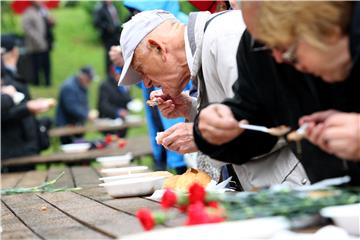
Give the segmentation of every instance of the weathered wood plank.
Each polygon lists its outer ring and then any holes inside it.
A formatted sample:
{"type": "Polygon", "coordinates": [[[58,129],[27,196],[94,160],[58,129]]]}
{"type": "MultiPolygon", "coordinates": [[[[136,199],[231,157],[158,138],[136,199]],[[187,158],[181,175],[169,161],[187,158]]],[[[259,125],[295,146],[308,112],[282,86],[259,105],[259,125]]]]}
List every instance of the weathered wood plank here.
{"type": "Polygon", "coordinates": [[[72,167],[71,170],[75,183],[76,187],[86,187],[97,186],[100,182],[98,178],[100,178],[99,177],[93,168],[86,166],[74,166],[76,167],[72,167]]]}
{"type": "Polygon", "coordinates": [[[34,194],[22,194],[18,195],[4,196],[1,198],[26,225],[43,238],[48,239],[109,239],[109,236],[89,228],[86,226],[71,218],[51,205],[47,203],[34,194]]]}
{"type": "Polygon", "coordinates": [[[24,177],[20,180],[16,186],[17,187],[33,187],[41,184],[46,180],[47,172],[48,171],[29,171],[27,172],[26,172],[24,177]]]}
{"type": "Polygon", "coordinates": [[[126,122],[120,125],[108,124],[88,124],[84,126],[69,126],[61,127],[50,129],[49,134],[51,137],[55,137],[68,136],[78,134],[83,134],[88,132],[105,131],[121,130],[122,129],[129,128],[140,127],[144,125],[144,120],[140,120],[136,122],[126,122]]]}
{"type": "Polygon", "coordinates": [[[160,209],[160,205],[158,203],[142,198],[137,197],[121,198],[115,199],[109,196],[104,188],[100,187],[95,187],[97,188],[93,188],[83,189],[77,192],[77,193],[92,199],[103,203],[114,208],[132,215],[135,215],[139,208],[144,207],[145,207],[151,210],[156,210],[160,209]]]}
{"type": "Polygon", "coordinates": [[[63,172],[64,172],[64,174],[53,186],[56,188],[70,188],[74,187],[74,182],[72,174],[69,168],[67,167],[59,167],[51,166],[49,170],[48,171],[47,180],[51,180],[56,178],[58,176],[63,172]]]}
{"type": "Polygon", "coordinates": [[[17,184],[21,179],[24,175],[26,173],[22,172],[18,172],[20,173],[5,173],[1,174],[1,187],[2,189],[7,188],[11,188],[16,186],[17,184]]]}
{"type": "Polygon", "coordinates": [[[1,239],[5,240],[6,239],[41,239],[35,234],[16,217],[2,202],[1,204],[1,224],[2,226],[1,239]]]}
{"type": "Polygon", "coordinates": [[[139,232],[143,230],[136,217],[135,217],[108,207],[100,203],[72,192],[61,192],[57,193],[46,193],[39,195],[39,196],[80,221],[85,223],[92,228],[99,229],[110,236],[118,237],[139,232]]]}

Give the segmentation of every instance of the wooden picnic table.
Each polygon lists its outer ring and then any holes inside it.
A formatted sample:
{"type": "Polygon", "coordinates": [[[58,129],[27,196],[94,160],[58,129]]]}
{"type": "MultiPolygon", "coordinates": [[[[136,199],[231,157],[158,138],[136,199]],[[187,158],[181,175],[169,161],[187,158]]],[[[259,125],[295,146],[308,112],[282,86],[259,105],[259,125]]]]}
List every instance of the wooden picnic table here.
{"type": "Polygon", "coordinates": [[[73,135],[78,134],[83,134],[88,132],[105,131],[121,130],[127,128],[139,127],[144,125],[145,121],[143,120],[138,120],[140,121],[129,122],[125,122],[121,124],[103,124],[89,123],[83,126],[69,126],[53,128],[49,130],[49,135],[52,137],[60,137],[73,135]]]}
{"type": "MultiPolygon", "coordinates": [[[[145,197],[111,198],[103,187],[98,186],[100,175],[98,169],[87,166],[76,166],[61,168],[56,168],[52,166],[46,171],[32,171],[17,173],[9,173],[1,175],[2,188],[21,187],[30,187],[38,185],[47,180],[51,180],[64,171],[64,175],[53,187],[60,188],[65,187],[69,188],[81,186],[82,190],[48,193],[29,193],[1,196],[1,214],[2,226],[1,239],[113,239],[132,234],[144,232],[136,217],[136,212],[141,208],[145,207],[153,211],[159,210],[161,208],[159,203],[145,197]]],[[[179,226],[185,222],[185,215],[178,215],[177,218],[157,227],[158,229],[179,226]]],[[[319,227],[302,230],[306,232],[315,232],[319,227]]]]}
{"type": "MultiPolygon", "coordinates": [[[[160,209],[159,203],[142,197],[133,197],[117,199],[111,198],[103,187],[99,187],[99,172],[92,167],[76,166],[59,169],[52,167],[47,171],[34,171],[15,173],[2,174],[1,178],[2,184],[2,188],[19,187],[27,187],[39,185],[45,181],[53,179],[63,171],[66,173],[57,183],[55,187],[81,187],[81,190],[51,193],[30,193],[2,196],[1,201],[2,228],[1,239],[114,239],[126,235],[142,232],[143,230],[135,215],[138,209],[144,207],[154,210],[160,209]]],[[[171,224],[163,226],[164,227],[172,226],[171,224]]]]}
{"type": "Polygon", "coordinates": [[[71,153],[60,152],[49,155],[36,155],[23,157],[13,158],[2,161],[2,166],[5,167],[24,165],[32,165],[40,163],[52,163],[59,162],[68,163],[72,163],[91,160],[99,157],[121,155],[126,153],[131,152],[135,158],[152,154],[151,144],[148,136],[141,136],[127,139],[127,145],[122,149],[116,148],[110,148],[89,150],[85,152],[71,153]]]}

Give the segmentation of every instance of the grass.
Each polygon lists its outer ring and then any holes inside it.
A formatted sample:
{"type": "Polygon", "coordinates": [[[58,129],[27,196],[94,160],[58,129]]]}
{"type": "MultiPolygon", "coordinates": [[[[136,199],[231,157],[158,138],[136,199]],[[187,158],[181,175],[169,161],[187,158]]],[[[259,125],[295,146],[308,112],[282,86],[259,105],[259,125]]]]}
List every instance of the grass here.
{"type": "MultiPolygon", "coordinates": [[[[77,73],[80,67],[84,65],[92,65],[98,76],[97,82],[95,80],[89,90],[89,102],[91,108],[97,108],[98,88],[105,76],[104,61],[104,56],[105,52],[99,39],[98,34],[93,26],[90,13],[96,2],[88,1],[80,1],[73,7],[61,7],[51,10],[51,15],[53,15],[56,21],[56,25],[54,29],[55,41],[54,48],[51,55],[52,65],[52,87],[37,87],[31,86],[30,90],[33,98],[46,97],[52,97],[57,99],[60,87],[67,78],[77,73]]],[[[22,34],[21,23],[21,15],[14,15],[9,7],[10,2],[4,1],[0,1],[1,7],[1,33],[13,33],[22,34]]],[[[147,134],[147,126],[137,128],[133,128],[128,131],[128,137],[140,136],[147,134]]],[[[47,150],[42,154],[50,154],[59,150],[59,139],[51,139],[51,147],[47,150]]],[[[129,16],[127,10],[122,6],[122,2],[117,2],[120,12],[122,22],[129,16]]],[[[180,5],[185,13],[195,10],[193,6],[186,1],[181,1],[180,5]]],[[[131,92],[133,97],[138,98],[142,98],[142,92],[136,87],[132,87],[131,92]]],[[[102,138],[101,133],[89,133],[84,137],[91,140],[102,138]]],[[[151,158],[145,157],[140,160],[140,163],[151,166],[153,162],[151,158]]],[[[42,115],[55,118],[55,110],[54,109],[42,115]]],[[[46,165],[38,165],[38,169],[46,169],[46,165]]],[[[144,111],[140,114],[144,117],[144,111]]]]}
{"type": "MultiPolygon", "coordinates": [[[[50,97],[57,98],[61,86],[64,81],[71,76],[77,73],[80,67],[84,65],[91,65],[95,70],[98,78],[94,81],[89,89],[89,103],[91,108],[97,108],[98,94],[98,87],[105,78],[105,74],[104,59],[105,51],[99,39],[97,31],[93,26],[91,16],[87,7],[85,7],[81,4],[91,4],[90,2],[82,3],[70,8],[61,7],[50,11],[56,20],[56,25],[54,29],[55,41],[54,48],[51,54],[52,68],[52,87],[38,87],[30,86],[30,90],[33,98],[45,97],[50,97]]],[[[2,19],[2,29],[20,34],[22,34],[21,23],[21,16],[17,15],[13,15],[7,9],[2,1],[2,12],[4,16],[2,19]]],[[[129,137],[147,134],[147,128],[146,126],[139,128],[129,130],[129,137]]],[[[91,140],[102,137],[100,133],[88,133],[86,138],[91,140]]],[[[140,90],[133,86],[132,93],[133,97],[142,98],[140,90]]],[[[41,115],[55,118],[55,109],[41,115]]],[[[48,152],[53,152],[53,148],[57,149],[58,141],[51,141],[55,144],[48,152]]]]}

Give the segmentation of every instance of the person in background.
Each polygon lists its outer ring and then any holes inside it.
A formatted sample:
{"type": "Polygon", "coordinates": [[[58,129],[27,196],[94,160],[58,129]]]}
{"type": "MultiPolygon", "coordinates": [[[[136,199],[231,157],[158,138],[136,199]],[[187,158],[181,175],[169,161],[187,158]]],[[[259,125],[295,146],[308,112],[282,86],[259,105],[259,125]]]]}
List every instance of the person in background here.
{"type": "MultiPolygon", "coordinates": [[[[39,133],[38,122],[35,116],[38,114],[48,111],[55,104],[47,99],[38,99],[32,100],[27,86],[21,83],[20,77],[16,71],[16,66],[19,56],[19,51],[17,45],[17,40],[12,36],[1,36],[1,66],[1,127],[1,158],[6,161],[9,158],[18,157],[36,154],[40,152],[41,148],[39,145],[39,133]]],[[[3,167],[1,171],[5,171],[3,167]]]]}
{"type": "MultiPolygon", "coordinates": [[[[124,86],[118,86],[117,81],[120,75],[121,71],[121,67],[117,67],[113,66],[112,69],[112,75],[107,77],[106,81],[103,81],[99,88],[98,109],[100,118],[106,118],[115,119],[119,118],[125,121],[125,118],[128,114],[127,104],[132,100],[130,93],[129,88],[124,86]]],[[[117,131],[105,132],[106,133],[116,134],[120,137],[125,137],[126,135],[127,129],[117,131]]]]}
{"type": "Polygon", "coordinates": [[[48,12],[44,8],[41,1],[32,1],[32,5],[28,7],[24,14],[22,18],[22,24],[25,36],[25,43],[26,51],[30,54],[33,67],[33,84],[37,86],[41,85],[40,80],[40,76],[43,72],[46,87],[51,85],[50,58],[50,52],[52,45],[53,36],[51,30],[54,23],[53,19],[49,16],[48,12]]]}
{"type": "Polygon", "coordinates": [[[111,0],[106,0],[98,4],[95,8],[93,16],[93,21],[94,25],[98,30],[100,34],[103,45],[105,49],[105,67],[107,75],[111,76],[111,66],[112,64],[109,58],[108,53],[112,45],[117,45],[120,37],[121,29],[121,23],[119,17],[118,11],[116,7],[111,0]]]}
{"type": "MultiPolygon", "coordinates": [[[[56,111],[56,125],[60,127],[70,125],[83,125],[88,120],[93,120],[97,117],[94,112],[89,110],[87,90],[91,83],[94,78],[95,74],[93,68],[89,66],[83,66],[79,71],[77,75],[71,77],[65,81],[61,87],[59,94],[58,101],[58,105],[56,111]]],[[[62,137],[60,141],[64,144],[74,142],[75,138],[81,137],[81,134],[76,136],[62,137]]]]}

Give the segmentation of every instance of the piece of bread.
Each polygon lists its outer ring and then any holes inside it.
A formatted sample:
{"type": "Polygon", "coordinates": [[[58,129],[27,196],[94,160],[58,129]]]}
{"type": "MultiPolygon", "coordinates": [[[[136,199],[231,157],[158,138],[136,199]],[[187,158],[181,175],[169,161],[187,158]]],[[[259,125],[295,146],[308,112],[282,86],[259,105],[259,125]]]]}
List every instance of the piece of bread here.
{"type": "Polygon", "coordinates": [[[163,135],[164,132],[157,132],[157,134],[155,138],[157,144],[162,144],[163,137],[164,133],[163,135]]]}
{"type": "Polygon", "coordinates": [[[181,176],[179,175],[176,175],[172,176],[166,179],[163,184],[163,188],[165,189],[169,189],[176,190],[176,183],[178,179],[181,176]]]}
{"type": "Polygon", "coordinates": [[[204,187],[206,187],[211,180],[210,176],[204,172],[196,169],[190,168],[183,174],[181,175],[176,175],[167,179],[164,183],[163,188],[170,188],[174,190],[188,190],[188,189],[193,183],[197,183],[204,187]]]}
{"type": "Polygon", "coordinates": [[[151,172],[147,173],[147,176],[157,176],[172,177],[173,175],[173,174],[167,171],[154,171],[156,172],[151,172]]]}
{"type": "Polygon", "coordinates": [[[158,101],[155,99],[151,100],[147,100],[146,103],[148,106],[153,107],[158,105],[158,101]]]}

